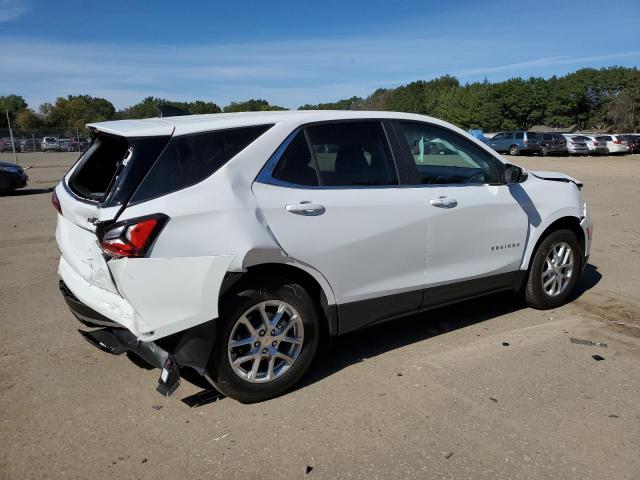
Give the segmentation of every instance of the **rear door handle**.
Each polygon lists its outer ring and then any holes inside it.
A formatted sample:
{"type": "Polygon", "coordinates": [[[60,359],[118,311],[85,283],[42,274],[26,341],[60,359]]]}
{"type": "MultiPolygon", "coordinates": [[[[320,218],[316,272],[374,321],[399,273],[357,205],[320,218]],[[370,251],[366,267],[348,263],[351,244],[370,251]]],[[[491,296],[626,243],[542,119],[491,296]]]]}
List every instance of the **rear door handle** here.
{"type": "Polygon", "coordinates": [[[323,205],[304,201],[297,204],[288,204],[285,208],[287,212],[298,215],[309,216],[318,216],[323,214],[326,210],[323,205]]]}
{"type": "Polygon", "coordinates": [[[452,198],[445,197],[445,196],[438,197],[440,198],[430,200],[430,205],[441,208],[453,208],[457,206],[457,200],[452,198]]]}

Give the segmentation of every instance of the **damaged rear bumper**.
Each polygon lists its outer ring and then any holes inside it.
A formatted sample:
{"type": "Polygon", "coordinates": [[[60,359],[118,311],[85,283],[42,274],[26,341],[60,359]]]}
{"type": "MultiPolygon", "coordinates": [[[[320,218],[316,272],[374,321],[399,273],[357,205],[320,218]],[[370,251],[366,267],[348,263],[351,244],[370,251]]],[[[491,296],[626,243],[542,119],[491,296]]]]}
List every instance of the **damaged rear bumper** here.
{"type": "Polygon", "coordinates": [[[78,330],[84,339],[101,350],[116,355],[128,352],[137,356],[149,364],[162,370],[156,390],[160,393],[167,396],[174,392],[180,382],[180,367],[190,367],[203,376],[206,371],[215,339],[215,320],[203,323],[197,326],[155,341],[139,341],[134,333],[87,306],[76,297],[61,279],[59,284],[61,292],[67,304],[74,315],[83,325],[95,329],[90,331],[78,330]]]}

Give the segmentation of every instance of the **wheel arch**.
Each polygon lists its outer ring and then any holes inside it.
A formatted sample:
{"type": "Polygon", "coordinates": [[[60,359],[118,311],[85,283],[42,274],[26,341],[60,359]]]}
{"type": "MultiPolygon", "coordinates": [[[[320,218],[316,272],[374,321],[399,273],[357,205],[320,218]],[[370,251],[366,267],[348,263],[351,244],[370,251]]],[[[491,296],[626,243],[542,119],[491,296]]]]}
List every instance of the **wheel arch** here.
{"type": "Polygon", "coordinates": [[[531,260],[534,256],[543,240],[553,232],[562,229],[567,229],[573,232],[578,240],[581,248],[581,253],[584,258],[585,248],[586,250],[586,240],[585,235],[580,223],[580,218],[573,216],[563,216],[550,223],[537,238],[536,243],[530,253],[524,261],[523,268],[528,270],[531,260]]]}
{"type": "Polygon", "coordinates": [[[221,286],[219,303],[221,304],[230,296],[240,291],[251,283],[258,282],[262,278],[272,278],[276,277],[289,279],[298,283],[305,289],[320,308],[319,312],[323,318],[322,326],[326,334],[333,336],[338,335],[338,314],[334,295],[326,279],[318,272],[301,264],[292,262],[270,262],[251,265],[241,272],[228,272],[221,286]]]}

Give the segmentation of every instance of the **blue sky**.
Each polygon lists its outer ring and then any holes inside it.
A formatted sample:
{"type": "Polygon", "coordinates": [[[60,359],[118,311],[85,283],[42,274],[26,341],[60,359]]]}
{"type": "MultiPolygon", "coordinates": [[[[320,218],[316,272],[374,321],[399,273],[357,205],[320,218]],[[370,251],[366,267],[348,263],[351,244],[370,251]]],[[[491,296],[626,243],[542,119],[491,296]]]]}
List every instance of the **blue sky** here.
{"type": "Polygon", "coordinates": [[[467,1],[459,0],[333,1],[190,1],[138,0],[93,2],[64,0],[0,0],[0,95],[12,93],[23,95],[32,107],[64,95],[81,93],[108,98],[120,109],[150,95],[176,100],[208,99],[221,105],[250,98],[264,98],[272,103],[290,107],[367,94],[380,87],[391,87],[420,79],[426,80],[449,73],[464,82],[479,80],[499,81],[511,77],[560,75],[583,67],[640,66],[640,1],[467,1]]]}

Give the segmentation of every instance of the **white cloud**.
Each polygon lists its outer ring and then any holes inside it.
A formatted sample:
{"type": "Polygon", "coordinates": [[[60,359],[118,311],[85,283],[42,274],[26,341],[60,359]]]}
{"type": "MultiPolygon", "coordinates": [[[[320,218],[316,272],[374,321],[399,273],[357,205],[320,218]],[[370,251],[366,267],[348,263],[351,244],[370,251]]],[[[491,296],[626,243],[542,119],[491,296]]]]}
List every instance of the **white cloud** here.
{"type": "Polygon", "coordinates": [[[336,100],[354,95],[364,96],[380,87],[389,87],[419,79],[428,79],[450,73],[464,80],[481,80],[485,74],[498,78],[517,75],[558,73],[562,66],[573,69],[580,66],[608,64],[625,61],[636,65],[640,57],[640,51],[584,56],[568,55],[561,51],[554,56],[549,56],[513,63],[514,50],[504,43],[485,41],[482,51],[478,50],[475,39],[413,37],[387,35],[375,38],[319,39],[178,46],[170,45],[51,42],[18,38],[0,38],[4,47],[2,57],[3,74],[0,78],[0,92],[22,94],[33,107],[45,101],[54,101],[57,96],[84,93],[107,98],[119,108],[130,105],[149,95],[179,100],[206,99],[224,105],[232,101],[262,97],[273,103],[293,108],[302,104],[336,100]]]}
{"type": "Polygon", "coordinates": [[[0,23],[8,22],[16,20],[28,11],[30,8],[29,2],[25,0],[0,0],[0,23]]]}

